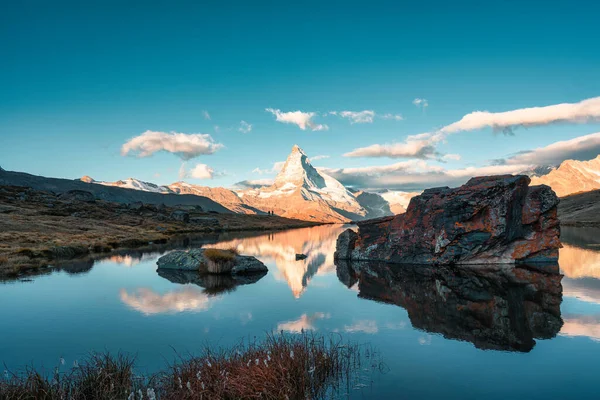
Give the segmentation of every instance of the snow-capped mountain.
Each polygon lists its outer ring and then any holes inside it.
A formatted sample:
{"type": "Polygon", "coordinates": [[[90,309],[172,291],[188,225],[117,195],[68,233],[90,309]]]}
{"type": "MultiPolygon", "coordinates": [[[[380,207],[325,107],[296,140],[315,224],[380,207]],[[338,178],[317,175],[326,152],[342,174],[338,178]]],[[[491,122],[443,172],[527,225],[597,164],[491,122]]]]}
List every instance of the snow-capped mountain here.
{"type": "MultiPolygon", "coordinates": [[[[161,186],[131,178],[114,182],[95,181],[87,175],[80,179],[84,182],[166,194],[188,194],[206,197],[234,212],[248,214],[265,214],[272,212],[276,215],[292,218],[319,222],[340,223],[392,215],[393,209],[404,212],[405,208],[393,206],[390,211],[390,203],[379,194],[362,191],[352,192],[334,178],[318,170],[312,166],[308,157],[301,148],[295,145],[272,185],[253,189],[234,190],[218,187],[210,187],[195,185],[184,182],[177,182],[167,186],[161,186]]],[[[394,201],[405,202],[394,197],[394,201]]]]}
{"type": "Polygon", "coordinates": [[[594,159],[587,161],[566,160],[557,168],[542,176],[532,178],[532,185],[546,184],[551,187],[560,197],[575,193],[600,189],[600,155],[594,159]]]}
{"type": "Polygon", "coordinates": [[[273,185],[263,188],[240,191],[238,193],[245,203],[254,207],[267,211],[273,211],[275,214],[293,218],[326,222],[347,222],[353,220],[378,217],[391,214],[388,209],[380,212],[363,207],[356,196],[338,181],[325,173],[319,171],[312,166],[308,156],[295,144],[283,167],[277,176],[273,185]]]}
{"type": "Polygon", "coordinates": [[[146,182],[133,178],[128,178],[124,180],[120,180],[115,182],[111,182],[97,181],[88,176],[83,176],[80,180],[87,183],[93,183],[102,185],[107,186],[111,186],[150,192],[167,194],[168,193],[174,193],[169,187],[165,186],[160,186],[152,183],[146,182]]]}

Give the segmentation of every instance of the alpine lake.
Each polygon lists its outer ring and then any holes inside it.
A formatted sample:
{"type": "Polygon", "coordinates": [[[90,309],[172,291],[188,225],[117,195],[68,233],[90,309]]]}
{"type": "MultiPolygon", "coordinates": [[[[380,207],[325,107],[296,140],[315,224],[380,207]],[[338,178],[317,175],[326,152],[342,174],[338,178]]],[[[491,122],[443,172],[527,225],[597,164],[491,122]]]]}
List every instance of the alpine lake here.
{"type": "Polygon", "coordinates": [[[124,252],[101,260],[77,261],[61,265],[46,274],[0,283],[0,361],[6,369],[15,370],[29,366],[53,368],[62,358],[69,366],[93,351],[125,352],[136,356],[141,373],[160,370],[180,354],[194,354],[201,346],[228,346],[272,333],[294,334],[304,331],[340,336],[354,343],[368,343],[379,354],[380,364],[377,369],[366,369],[357,382],[339,397],[363,399],[600,399],[600,229],[563,227],[559,264],[555,270],[491,266],[482,269],[376,265],[357,278],[346,264],[333,263],[337,236],[349,226],[328,225],[273,233],[246,233],[187,238],[166,246],[124,252]],[[236,248],[240,254],[255,256],[267,265],[269,273],[252,282],[221,281],[202,286],[180,274],[157,273],[156,260],[170,250],[202,247],[236,248]],[[306,259],[296,261],[296,254],[306,254],[306,259]]]}

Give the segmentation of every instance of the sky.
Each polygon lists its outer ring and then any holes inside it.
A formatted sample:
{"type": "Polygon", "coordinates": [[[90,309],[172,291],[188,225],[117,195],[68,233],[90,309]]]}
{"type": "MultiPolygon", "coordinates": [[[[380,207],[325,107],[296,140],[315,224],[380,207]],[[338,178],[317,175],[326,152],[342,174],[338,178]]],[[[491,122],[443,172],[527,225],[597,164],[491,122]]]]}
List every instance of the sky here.
{"type": "Polygon", "coordinates": [[[97,180],[113,181],[130,177],[165,185],[182,179],[199,185],[232,187],[238,183],[271,180],[295,143],[305,150],[314,165],[348,185],[365,188],[411,190],[443,184],[458,184],[468,176],[504,172],[513,173],[532,165],[558,163],[567,158],[590,159],[600,154],[600,62],[597,2],[508,1],[346,2],[322,1],[284,2],[168,1],[25,1],[4,3],[0,17],[0,166],[4,169],[72,179],[87,175],[97,180]]]}

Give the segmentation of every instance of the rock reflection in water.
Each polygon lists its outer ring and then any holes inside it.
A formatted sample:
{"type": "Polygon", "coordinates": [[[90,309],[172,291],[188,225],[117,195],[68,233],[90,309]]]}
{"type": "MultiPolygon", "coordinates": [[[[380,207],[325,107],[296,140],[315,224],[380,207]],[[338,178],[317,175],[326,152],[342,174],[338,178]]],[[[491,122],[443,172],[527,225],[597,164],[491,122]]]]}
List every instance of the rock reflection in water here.
{"type": "Polygon", "coordinates": [[[536,345],[534,338],[543,339],[555,337],[563,324],[560,309],[562,298],[562,277],[558,272],[558,265],[546,266],[541,270],[525,267],[487,265],[460,268],[400,265],[377,263],[336,261],[337,278],[350,288],[358,283],[359,297],[397,305],[405,308],[414,327],[429,332],[442,334],[446,338],[472,342],[476,348],[528,352],[536,345]]]}
{"type": "Polygon", "coordinates": [[[207,311],[220,297],[224,293],[233,291],[237,286],[255,283],[267,274],[260,273],[242,276],[216,275],[202,275],[193,271],[169,270],[158,269],[157,274],[173,283],[182,284],[181,288],[164,293],[158,293],[148,288],[139,288],[131,293],[121,288],[120,295],[121,300],[130,307],[147,315],[170,313],[207,311]]]}
{"type": "Polygon", "coordinates": [[[201,274],[194,271],[160,269],[156,270],[159,276],[168,280],[173,283],[182,284],[193,284],[204,288],[206,293],[212,295],[233,291],[237,286],[251,284],[255,283],[265,276],[267,272],[241,275],[201,274]]]}

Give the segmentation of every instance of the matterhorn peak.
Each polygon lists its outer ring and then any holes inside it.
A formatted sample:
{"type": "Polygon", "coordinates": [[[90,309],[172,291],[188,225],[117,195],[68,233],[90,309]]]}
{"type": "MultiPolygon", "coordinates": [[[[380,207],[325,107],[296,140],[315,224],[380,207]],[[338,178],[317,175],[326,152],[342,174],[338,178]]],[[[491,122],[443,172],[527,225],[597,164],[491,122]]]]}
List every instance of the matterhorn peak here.
{"type": "Polygon", "coordinates": [[[295,153],[299,153],[305,155],[306,155],[304,151],[296,144],[294,144],[291,151],[291,155],[295,153]]]}
{"type": "Polygon", "coordinates": [[[324,178],[319,173],[311,164],[306,154],[298,145],[294,145],[291,152],[287,158],[285,163],[275,179],[275,186],[289,185],[311,187],[321,187],[325,186],[324,178]]]}

